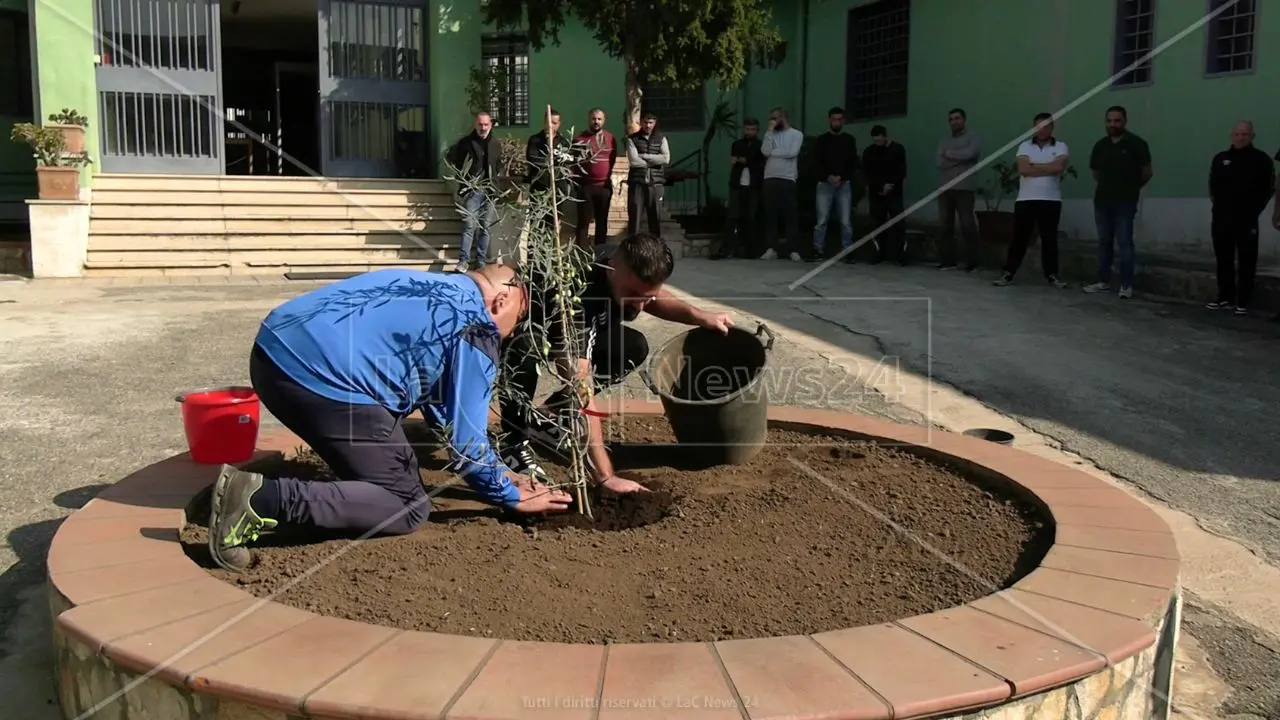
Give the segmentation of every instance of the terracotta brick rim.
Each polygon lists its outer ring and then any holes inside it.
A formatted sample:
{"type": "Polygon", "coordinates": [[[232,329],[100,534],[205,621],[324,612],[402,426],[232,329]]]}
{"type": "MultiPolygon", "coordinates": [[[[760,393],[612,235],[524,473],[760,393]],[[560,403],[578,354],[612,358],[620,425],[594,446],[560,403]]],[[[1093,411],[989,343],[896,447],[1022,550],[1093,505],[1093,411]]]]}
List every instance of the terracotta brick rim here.
{"type": "MultiPolygon", "coordinates": [[[[215,468],[194,465],[185,454],[149,466],[108,489],[64,522],[53,541],[48,560],[49,583],[70,608],[57,618],[58,629],[97,652],[109,663],[199,692],[279,711],[331,718],[516,718],[548,712],[592,718],[628,709],[650,715],[677,708],[747,717],[803,716],[868,720],[942,714],[997,704],[1085,678],[1149,648],[1177,591],[1180,558],[1170,528],[1148,506],[1088,474],[1015,449],[960,435],[844,413],[773,407],[771,421],[854,433],[958,462],[990,477],[1007,479],[1013,489],[1039,499],[1056,523],[1055,543],[1041,565],[1012,588],[960,607],[890,623],[803,636],[677,644],[574,645],[509,641],[396,630],[313,614],[255,598],[210,576],[185,556],[177,540],[186,501],[214,478],[215,468]]],[[[285,452],[299,443],[286,432],[264,437],[262,452],[285,452]]],[[[618,401],[617,412],[661,414],[657,403],[618,401]]]]}

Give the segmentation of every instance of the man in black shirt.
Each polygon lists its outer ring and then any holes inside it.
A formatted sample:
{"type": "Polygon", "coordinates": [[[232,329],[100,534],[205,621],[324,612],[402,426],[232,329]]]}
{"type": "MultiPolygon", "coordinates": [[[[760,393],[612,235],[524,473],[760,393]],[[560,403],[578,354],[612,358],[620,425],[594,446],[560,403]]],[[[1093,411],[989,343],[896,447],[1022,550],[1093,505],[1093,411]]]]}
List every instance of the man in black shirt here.
{"type": "MultiPolygon", "coordinates": [[[[572,149],[572,141],[566,133],[561,132],[561,117],[558,111],[551,109],[549,123],[544,119],[544,129],[530,137],[526,145],[526,178],[531,192],[536,193],[546,192],[550,189],[552,173],[547,158],[554,158],[554,173],[558,207],[562,216],[571,201],[573,163],[577,161],[572,149]]],[[[530,211],[546,211],[529,218],[531,225],[541,228],[553,227],[554,218],[549,211],[550,206],[545,203],[529,203],[530,211]]]]}
{"type": "Polygon", "coordinates": [[[616,476],[603,443],[602,428],[592,395],[623,380],[648,357],[648,344],[643,334],[623,324],[637,318],[642,311],[668,321],[727,333],[732,324],[728,315],[696,309],[663,289],[674,268],[674,258],[664,241],[650,233],[638,233],[625,238],[614,251],[598,247],[586,273],[586,287],[581,292],[579,313],[568,328],[560,315],[554,284],[531,276],[529,321],[504,346],[500,406],[503,434],[501,459],[514,472],[548,479],[531,446],[531,441],[559,455],[566,446],[568,432],[580,427],[585,416],[589,462],[596,482],[617,493],[644,490],[639,484],[616,476]],[[571,385],[555,392],[541,408],[533,408],[532,399],[536,393],[541,356],[555,361],[560,376],[575,378],[571,385]],[[576,391],[587,412],[577,414],[571,402],[576,391]]]}
{"type": "Polygon", "coordinates": [[[761,151],[762,142],[758,137],[758,121],[750,117],[743,123],[743,136],[733,142],[730,152],[731,167],[729,183],[726,226],[719,250],[712,259],[722,259],[732,257],[757,257],[760,253],[756,246],[757,216],[765,160],[761,151]]]}
{"type": "Polygon", "coordinates": [[[1235,124],[1232,131],[1231,146],[1214,156],[1209,175],[1209,189],[1212,206],[1211,232],[1217,263],[1218,296],[1215,301],[1207,304],[1213,310],[1234,308],[1235,315],[1247,315],[1255,278],[1259,247],[1259,217],[1271,199],[1275,176],[1271,158],[1253,145],[1254,128],[1251,122],[1243,121],[1235,124]]]}
{"type": "Polygon", "coordinates": [[[833,207],[837,213],[841,228],[842,248],[849,248],[853,242],[852,213],[852,189],[859,159],[855,138],[843,132],[844,118],[843,108],[833,107],[828,111],[829,131],[817,138],[815,151],[818,181],[816,191],[816,223],[814,228],[811,261],[824,259],[828,223],[833,207]]]}
{"type": "MultiPolygon", "coordinates": [[[[866,178],[870,215],[874,225],[877,229],[902,213],[904,206],[903,188],[907,170],[905,151],[902,145],[889,139],[885,126],[877,125],[871,129],[872,144],[865,149],[863,155],[863,171],[866,178]]],[[[874,242],[876,249],[875,263],[891,260],[903,265],[907,264],[905,225],[900,219],[882,232],[874,242]]]]}

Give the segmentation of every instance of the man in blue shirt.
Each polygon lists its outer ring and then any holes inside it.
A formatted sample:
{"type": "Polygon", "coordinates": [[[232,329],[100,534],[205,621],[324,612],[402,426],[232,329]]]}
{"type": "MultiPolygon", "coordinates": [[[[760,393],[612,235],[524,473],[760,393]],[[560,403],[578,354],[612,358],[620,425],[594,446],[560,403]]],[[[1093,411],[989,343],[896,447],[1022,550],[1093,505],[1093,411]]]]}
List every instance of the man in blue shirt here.
{"type": "Polygon", "coordinates": [[[270,478],[224,466],[213,489],[209,546],[214,560],[225,569],[241,570],[252,560],[246,546],[262,531],[282,524],[333,531],[395,535],[413,532],[426,518],[431,507],[420,477],[417,458],[404,433],[401,422],[415,410],[446,432],[453,469],[487,502],[526,514],[566,510],[571,497],[511,470],[499,460],[488,440],[487,423],[501,340],[510,335],[528,310],[529,298],[510,267],[490,264],[476,271],[453,275],[395,268],[363,274],[299,296],[272,311],[261,325],[250,360],[251,382],[266,409],[315,451],[339,477],[336,482],[308,482],[293,478],[270,478]]]}

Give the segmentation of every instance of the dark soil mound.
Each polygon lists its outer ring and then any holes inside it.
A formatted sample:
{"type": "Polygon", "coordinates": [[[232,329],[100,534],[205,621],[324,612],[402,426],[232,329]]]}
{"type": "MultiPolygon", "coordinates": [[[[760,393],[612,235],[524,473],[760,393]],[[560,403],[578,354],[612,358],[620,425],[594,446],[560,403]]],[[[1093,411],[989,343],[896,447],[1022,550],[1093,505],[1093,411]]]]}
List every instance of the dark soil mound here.
{"type": "MultiPolygon", "coordinates": [[[[593,519],[573,514],[521,521],[478,503],[442,467],[442,454],[420,447],[426,485],[455,484],[434,496],[431,522],[411,536],[370,539],[351,548],[349,540],[264,536],[254,567],[244,574],[212,573],[257,595],[321,614],[401,628],[514,639],[573,642],[694,641],[810,633],[882,622],[963,604],[1007,586],[1037,565],[1053,539],[1047,523],[1034,509],[905,452],[835,437],[772,429],[767,450],[746,466],[688,469],[664,419],[630,417],[612,424],[611,434],[627,441],[613,452],[620,473],[654,488],[653,494],[620,497],[592,494],[593,519]]],[[[313,456],[303,455],[289,465],[257,468],[271,474],[324,478],[327,473],[313,456]]],[[[206,557],[203,528],[192,524],[183,535],[194,558],[206,557]]],[[[192,519],[208,517],[197,507],[192,519]]]]}

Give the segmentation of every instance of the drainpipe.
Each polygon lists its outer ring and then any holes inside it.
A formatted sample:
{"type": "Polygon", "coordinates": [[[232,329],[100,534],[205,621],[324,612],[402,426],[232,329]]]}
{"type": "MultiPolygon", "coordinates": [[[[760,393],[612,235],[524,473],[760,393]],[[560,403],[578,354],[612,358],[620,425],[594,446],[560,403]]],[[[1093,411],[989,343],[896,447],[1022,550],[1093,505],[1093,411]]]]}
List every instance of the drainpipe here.
{"type": "Polygon", "coordinates": [[[801,37],[799,79],[800,98],[799,103],[799,121],[804,128],[807,121],[807,83],[809,62],[808,51],[808,44],[810,27],[810,6],[811,0],[801,0],[801,37]]]}

